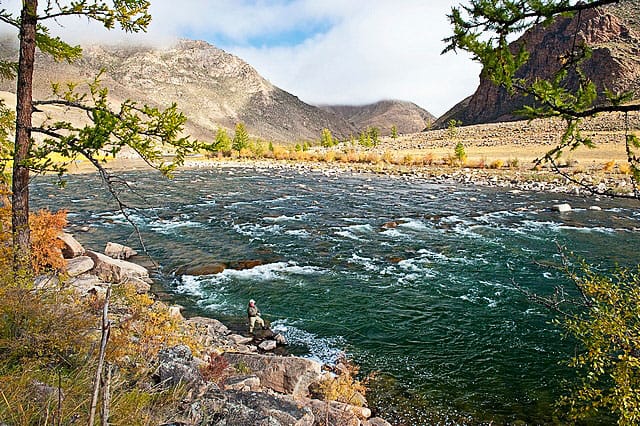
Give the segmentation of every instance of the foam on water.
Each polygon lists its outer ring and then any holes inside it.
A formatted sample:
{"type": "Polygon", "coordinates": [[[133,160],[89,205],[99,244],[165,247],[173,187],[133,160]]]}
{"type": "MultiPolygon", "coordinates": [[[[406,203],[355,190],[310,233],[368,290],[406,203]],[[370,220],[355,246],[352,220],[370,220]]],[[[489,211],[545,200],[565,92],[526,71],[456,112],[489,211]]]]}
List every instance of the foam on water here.
{"type": "Polygon", "coordinates": [[[358,224],[354,225],[347,226],[347,230],[351,232],[364,233],[369,233],[373,232],[373,227],[369,224],[358,224]]]}
{"type": "Polygon", "coordinates": [[[257,238],[263,237],[269,234],[277,234],[282,230],[282,226],[277,224],[272,225],[268,226],[264,226],[257,223],[243,223],[241,224],[234,224],[233,228],[237,233],[248,236],[252,237],[257,238]]]}
{"type": "Polygon", "coordinates": [[[327,273],[328,270],[313,266],[300,266],[294,262],[279,262],[255,266],[254,268],[243,270],[226,269],[222,272],[210,277],[213,280],[220,282],[232,279],[239,280],[266,281],[284,279],[288,276],[295,275],[309,276],[314,275],[321,275],[327,273]]]}
{"type": "Polygon", "coordinates": [[[297,221],[301,221],[305,218],[306,214],[299,214],[301,215],[297,215],[291,216],[281,215],[276,217],[272,217],[270,216],[264,217],[264,220],[270,222],[286,222],[297,221]]]}
{"type": "Polygon", "coordinates": [[[416,231],[420,231],[429,230],[430,228],[427,224],[420,220],[411,218],[402,218],[401,220],[406,222],[400,224],[399,227],[405,228],[416,231]]]}
{"type": "Polygon", "coordinates": [[[354,240],[359,241],[364,241],[363,239],[357,236],[349,231],[345,230],[341,231],[338,231],[334,232],[334,235],[340,236],[345,238],[354,240]]]}
{"type": "Polygon", "coordinates": [[[180,294],[188,294],[194,296],[200,297],[204,297],[205,293],[202,287],[202,278],[200,277],[184,275],[173,281],[175,285],[175,291],[180,294]]]}
{"type": "Polygon", "coordinates": [[[202,223],[189,220],[185,220],[180,218],[174,218],[168,220],[160,219],[153,221],[148,224],[148,228],[156,232],[163,234],[172,234],[176,232],[176,230],[183,228],[200,228],[205,226],[202,223]]]}
{"type": "Polygon", "coordinates": [[[341,336],[337,336],[329,338],[323,338],[302,329],[294,325],[295,321],[285,320],[274,321],[271,325],[274,332],[282,334],[290,344],[294,344],[301,345],[308,348],[309,353],[302,356],[322,363],[331,365],[335,364],[340,355],[344,353],[341,348],[345,348],[345,341],[341,336]]]}

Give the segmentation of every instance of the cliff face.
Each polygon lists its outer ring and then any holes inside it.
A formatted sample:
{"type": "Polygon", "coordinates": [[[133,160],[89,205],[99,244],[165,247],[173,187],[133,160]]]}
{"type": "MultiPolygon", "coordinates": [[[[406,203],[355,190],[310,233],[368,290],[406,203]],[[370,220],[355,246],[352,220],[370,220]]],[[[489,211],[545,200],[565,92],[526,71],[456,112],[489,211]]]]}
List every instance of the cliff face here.
{"type": "Polygon", "coordinates": [[[415,104],[408,102],[393,100],[385,100],[373,104],[357,106],[337,105],[328,105],[320,107],[328,111],[334,113],[342,117],[354,125],[360,132],[368,127],[376,127],[380,129],[381,135],[390,135],[392,126],[396,126],[399,133],[412,133],[419,132],[430,126],[436,120],[432,114],[415,104]]]}
{"type": "MultiPolygon", "coordinates": [[[[617,5],[585,11],[571,18],[562,18],[557,20],[549,27],[537,26],[524,33],[512,46],[518,46],[523,42],[530,53],[530,61],[518,72],[517,77],[532,81],[536,78],[551,78],[560,67],[560,61],[576,45],[586,44],[593,50],[593,56],[582,64],[582,69],[595,84],[602,100],[605,87],[614,91],[633,91],[636,97],[640,97],[640,0],[626,0],[617,5]]],[[[437,120],[436,126],[445,126],[450,119],[460,120],[464,125],[514,120],[520,118],[513,114],[530,100],[519,96],[509,96],[506,91],[497,87],[481,74],[480,85],[474,94],[457,105],[437,120]]],[[[569,83],[576,84],[575,78],[569,83]]]]}
{"type": "MultiPolygon", "coordinates": [[[[112,98],[118,101],[129,99],[158,106],[167,105],[175,101],[189,119],[186,128],[187,132],[199,139],[210,140],[219,126],[233,129],[238,122],[244,122],[250,134],[261,138],[285,141],[319,138],[323,128],[328,128],[338,137],[346,137],[355,131],[352,125],[341,117],[302,102],[296,97],[276,87],[259,75],[255,69],[239,58],[204,42],[183,40],[171,47],[163,49],[135,46],[94,46],[85,48],[83,58],[72,64],[55,62],[43,55],[38,55],[36,68],[35,95],[39,98],[51,97],[50,84],[55,81],[82,81],[93,78],[102,69],[106,70],[102,79],[105,86],[109,87],[112,98]]],[[[16,49],[12,42],[4,41],[0,46],[0,55],[4,57],[16,57],[16,49]]],[[[15,82],[0,82],[0,90],[15,91],[15,82]]]]}

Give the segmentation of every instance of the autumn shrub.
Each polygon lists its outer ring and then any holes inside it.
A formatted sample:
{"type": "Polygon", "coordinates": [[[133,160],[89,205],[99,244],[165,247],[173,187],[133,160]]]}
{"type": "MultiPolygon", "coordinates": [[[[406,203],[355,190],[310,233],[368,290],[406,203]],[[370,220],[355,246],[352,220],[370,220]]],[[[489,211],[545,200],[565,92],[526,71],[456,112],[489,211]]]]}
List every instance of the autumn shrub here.
{"type": "Polygon", "coordinates": [[[380,155],[374,152],[368,152],[364,157],[364,162],[370,164],[376,164],[381,163],[382,159],[380,155]]]}
{"type": "Polygon", "coordinates": [[[215,383],[219,384],[227,377],[228,373],[228,369],[230,366],[227,360],[221,355],[217,353],[213,352],[209,354],[209,360],[200,370],[203,377],[206,381],[215,383]]]}
{"type": "Polygon", "coordinates": [[[150,361],[154,359],[161,349],[181,344],[189,346],[194,353],[199,354],[200,346],[189,334],[188,330],[184,330],[178,320],[170,315],[166,305],[161,302],[156,301],[146,293],[139,294],[133,284],[127,283],[115,287],[113,293],[113,305],[125,307],[125,314],[120,316],[111,328],[110,343],[108,347],[108,359],[117,364],[122,368],[130,370],[132,374],[145,374],[151,366],[150,361]]]}
{"type": "Polygon", "coordinates": [[[322,158],[324,162],[330,163],[335,161],[336,159],[336,152],[334,151],[327,151],[322,158]]]}
{"type": "Polygon", "coordinates": [[[434,162],[434,157],[432,153],[428,153],[423,156],[422,159],[423,164],[428,165],[432,165],[434,162]]]}
{"type": "MultiPolygon", "coordinates": [[[[30,215],[29,221],[30,225],[32,261],[34,273],[39,274],[47,270],[62,270],[65,266],[61,251],[63,244],[57,237],[63,230],[67,223],[66,218],[66,211],[60,211],[53,213],[47,210],[42,210],[30,215]]],[[[2,268],[9,270],[13,255],[12,246],[11,207],[6,189],[0,189],[0,194],[2,205],[0,209],[0,263],[2,268]]]]}
{"type": "Polygon", "coordinates": [[[338,362],[336,367],[337,373],[331,377],[327,377],[318,383],[313,388],[313,394],[323,400],[332,401],[336,401],[362,407],[365,402],[362,397],[366,394],[366,385],[356,378],[359,372],[359,367],[344,357],[342,357],[338,362]]]}
{"type": "Polygon", "coordinates": [[[382,161],[388,164],[393,164],[395,160],[393,153],[389,151],[385,151],[382,155],[382,161]]]}
{"type": "Polygon", "coordinates": [[[618,170],[620,174],[624,174],[627,175],[631,174],[631,168],[629,163],[623,163],[618,165],[618,170]]]}
{"type": "Polygon", "coordinates": [[[611,172],[614,168],[616,164],[616,162],[615,160],[612,160],[608,161],[603,165],[602,170],[606,172],[611,172]]]}
{"type": "Polygon", "coordinates": [[[519,163],[520,163],[518,158],[510,158],[507,163],[509,168],[513,169],[517,169],[519,167],[519,163]]]}
{"type": "Polygon", "coordinates": [[[503,167],[504,163],[504,161],[500,159],[498,159],[491,162],[490,167],[492,169],[499,169],[503,167]]]}

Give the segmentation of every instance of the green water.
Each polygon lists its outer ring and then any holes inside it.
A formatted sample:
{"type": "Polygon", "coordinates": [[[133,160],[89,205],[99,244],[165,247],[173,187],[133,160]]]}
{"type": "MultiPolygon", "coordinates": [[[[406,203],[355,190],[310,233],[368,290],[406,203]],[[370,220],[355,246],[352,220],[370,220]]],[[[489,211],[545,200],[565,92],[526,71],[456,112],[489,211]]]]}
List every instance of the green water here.
{"type": "MultiPolygon", "coordinates": [[[[170,183],[148,173],[128,173],[124,177],[143,191],[146,200],[130,197],[129,202],[141,208],[130,212],[142,231],[148,249],[163,267],[157,279],[188,311],[233,321],[241,319],[248,299],[255,299],[268,320],[289,338],[292,352],[329,362],[344,350],[367,372],[380,372],[370,394],[375,410],[398,424],[503,424],[520,420],[534,425],[553,422],[551,403],[562,393],[562,381],[571,379],[570,370],[558,363],[574,352],[573,342],[562,340],[559,331],[549,325],[550,314],[530,302],[512,286],[514,281],[529,289],[546,295],[565,279],[555,271],[538,265],[541,261],[557,261],[557,242],[603,266],[638,263],[640,216],[637,203],[577,198],[564,195],[513,193],[471,186],[435,185],[425,181],[364,175],[307,173],[271,170],[228,169],[182,172],[170,183]],[[175,276],[170,272],[183,265],[258,259],[264,264],[254,268],[201,277],[175,276]],[[552,212],[549,206],[568,201],[576,210],[563,214],[552,212]],[[381,227],[392,220],[399,225],[393,229],[381,227]],[[593,203],[602,207],[602,211],[587,210],[593,203]]],[[[46,180],[37,180],[32,186],[38,205],[69,209],[71,224],[91,226],[92,232],[76,234],[83,242],[99,248],[109,239],[139,247],[131,228],[104,195],[97,178],[74,175],[62,191],[46,180]]]]}

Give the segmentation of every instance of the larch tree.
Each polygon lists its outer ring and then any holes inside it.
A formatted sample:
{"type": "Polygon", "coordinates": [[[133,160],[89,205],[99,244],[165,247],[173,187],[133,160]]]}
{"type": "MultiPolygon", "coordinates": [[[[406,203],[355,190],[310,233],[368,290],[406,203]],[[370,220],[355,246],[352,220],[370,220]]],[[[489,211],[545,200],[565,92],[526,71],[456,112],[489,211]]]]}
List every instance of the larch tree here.
{"type": "Polygon", "coordinates": [[[175,103],[164,110],[127,100],[114,110],[108,100],[108,90],[102,86],[98,75],[82,92],[74,83],[63,88],[55,84],[52,88],[54,99],[43,101],[33,101],[33,85],[36,48],[58,61],[73,61],[82,55],[81,48],[67,43],[58,37],[51,36],[47,24],[51,22],[57,23],[66,18],[84,18],[100,23],[110,30],[117,25],[126,32],[145,31],[152,19],[148,12],[151,3],[145,0],[115,0],[111,1],[83,0],[68,1],[48,0],[39,4],[38,0],[23,0],[19,16],[6,9],[0,9],[0,21],[12,27],[19,33],[19,62],[0,61],[0,73],[3,78],[17,78],[15,126],[15,143],[10,160],[13,160],[12,181],[12,222],[14,270],[30,273],[29,190],[30,172],[54,171],[61,175],[65,173],[70,162],[80,157],[87,159],[97,168],[109,189],[119,202],[112,186],[114,179],[103,166],[100,159],[106,154],[116,156],[125,146],[133,149],[150,165],[167,174],[183,161],[186,154],[203,146],[181,135],[186,118],[177,109],[175,103]],[[44,120],[34,126],[32,116],[47,104],[83,112],[87,119],[85,124],[79,125],[63,121],[44,120]],[[169,145],[175,156],[172,162],[164,162],[161,147],[169,145]],[[51,153],[58,153],[70,160],[65,163],[53,163],[50,159],[51,153]],[[32,136],[35,132],[43,135],[44,140],[35,145],[32,136]]]}
{"type": "MultiPolygon", "coordinates": [[[[627,113],[640,111],[640,104],[632,101],[632,92],[614,92],[605,87],[596,87],[583,70],[582,65],[593,53],[588,45],[574,41],[572,47],[557,59],[555,71],[550,79],[537,76],[533,79],[525,79],[517,73],[529,61],[530,53],[525,42],[511,42],[516,36],[538,24],[549,25],[557,19],[577,16],[590,9],[621,3],[630,3],[637,0],[471,0],[453,9],[448,16],[454,33],[443,41],[448,44],[442,53],[461,50],[469,52],[475,60],[483,65],[483,75],[513,95],[525,96],[534,101],[518,112],[531,119],[557,117],[565,121],[566,129],[559,143],[537,162],[548,162],[560,173],[555,161],[566,149],[573,150],[581,146],[594,147],[593,141],[581,133],[581,120],[600,113],[613,112],[627,113]]],[[[625,139],[627,156],[635,188],[633,197],[640,197],[638,186],[640,179],[640,139],[627,129],[625,139]]],[[[575,181],[593,193],[604,195],[614,195],[611,191],[603,192],[581,182],[575,181]]],[[[550,65],[555,60],[550,57],[550,65]]]]}
{"type": "Polygon", "coordinates": [[[232,141],[232,149],[237,150],[239,155],[242,150],[248,148],[250,140],[244,123],[237,123],[235,128],[235,132],[234,137],[232,141]]]}
{"type": "MultiPolygon", "coordinates": [[[[483,65],[483,75],[512,94],[527,96],[535,102],[522,110],[529,118],[559,117],[565,121],[566,128],[558,144],[538,161],[552,163],[565,150],[594,144],[580,133],[580,120],[605,112],[629,113],[640,110],[640,104],[632,101],[632,93],[614,93],[592,83],[580,67],[591,54],[589,46],[578,44],[559,58],[555,74],[549,80],[539,77],[528,80],[516,74],[528,61],[529,53],[525,44],[510,43],[510,39],[535,25],[550,25],[554,20],[578,15],[589,9],[620,3],[630,3],[638,0],[471,0],[464,5],[453,8],[449,17],[454,33],[444,41],[448,44],[444,51],[465,50],[483,65]]],[[[640,268],[617,268],[609,273],[603,273],[583,261],[577,265],[566,253],[566,248],[560,247],[563,263],[559,267],[570,280],[572,289],[557,286],[553,296],[546,297],[527,291],[514,282],[531,299],[557,313],[557,324],[579,344],[568,365],[578,371],[578,380],[570,393],[560,401],[570,422],[605,413],[615,416],[618,425],[636,425],[640,423],[640,290],[640,268]]],[[[640,177],[640,139],[625,128],[626,151],[635,187],[634,197],[638,198],[640,177]]]]}

